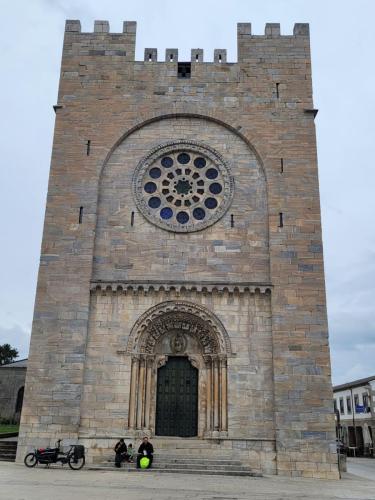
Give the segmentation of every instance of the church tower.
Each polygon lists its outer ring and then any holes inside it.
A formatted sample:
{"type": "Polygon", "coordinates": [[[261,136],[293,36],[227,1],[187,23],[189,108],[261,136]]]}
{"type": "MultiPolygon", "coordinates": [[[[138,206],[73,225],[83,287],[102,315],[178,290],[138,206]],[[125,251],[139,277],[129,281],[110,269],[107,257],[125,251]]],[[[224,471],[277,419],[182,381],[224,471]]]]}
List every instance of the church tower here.
{"type": "Polygon", "coordinates": [[[166,49],[165,61],[159,61],[156,48],[145,48],[143,61],[135,61],[136,22],[124,22],[123,33],[110,33],[108,21],[95,21],[94,33],[82,33],[79,20],[66,21],[49,185],[25,396],[19,441],[18,460],[32,447],[51,445],[59,436],[66,442],[85,444],[89,463],[111,457],[114,440],[121,435],[133,442],[145,434],[151,437],[156,450],[189,447],[238,458],[255,472],[319,478],[338,478],[331,387],[315,134],[308,24],[295,24],[293,35],[281,35],[279,24],[266,24],[265,35],[252,35],[250,23],[238,23],[238,62],[227,63],[225,48],[214,50],[214,62],[205,62],[202,49],[191,49],[191,61],[179,61],[177,49],[166,49]]]}

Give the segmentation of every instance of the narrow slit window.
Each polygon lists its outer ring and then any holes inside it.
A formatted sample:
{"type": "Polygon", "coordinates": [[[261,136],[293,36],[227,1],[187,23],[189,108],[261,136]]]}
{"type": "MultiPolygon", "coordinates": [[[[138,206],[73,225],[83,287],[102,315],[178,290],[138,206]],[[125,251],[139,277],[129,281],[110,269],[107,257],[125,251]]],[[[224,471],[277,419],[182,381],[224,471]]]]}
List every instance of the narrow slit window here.
{"type": "Polygon", "coordinates": [[[222,56],[223,55],[219,54],[219,58],[217,59],[219,59],[219,63],[223,62],[222,61],[222,56]]]}
{"type": "Polygon", "coordinates": [[[280,228],[283,227],[283,221],[284,223],[283,218],[283,213],[279,213],[279,226],[280,228]]]}
{"type": "Polygon", "coordinates": [[[90,155],[91,141],[92,140],[87,140],[86,147],[87,145],[87,149],[86,151],[88,157],[90,155]]]}
{"type": "Polygon", "coordinates": [[[200,55],[196,54],[195,61],[198,62],[199,62],[199,56],[200,55]]]}
{"type": "Polygon", "coordinates": [[[276,97],[278,98],[280,97],[279,92],[279,87],[280,83],[276,83],[276,97]]]}
{"type": "Polygon", "coordinates": [[[170,54],[169,58],[171,63],[172,61],[173,63],[174,57],[173,59],[173,54],[170,54]]]}
{"type": "Polygon", "coordinates": [[[83,218],[83,206],[81,206],[79,210],[79,224],[82,224],[83,218]]]}
{"type": "Polygon", "coordinates": [[[234,216],[235,215],[231,214],[230,219],[231,228],[235,227],[234,226],[234,216]]]}
{"type": "Polygon", "coordinates": [[[284,171],[284,161],[282,157],[280,160],[280,173],[283,173],[284,171]]]}
{"type": "Polygon", "coordinates": [[[131,226],[134,226],[134,215],[135,215],[133,210],[131,213],[131,226]]]}
{"type": "Polygon", "coordinates": [[[150,52],[149,57],[148,59],[150,63],[152,60],[152,55],[150,52]]]}

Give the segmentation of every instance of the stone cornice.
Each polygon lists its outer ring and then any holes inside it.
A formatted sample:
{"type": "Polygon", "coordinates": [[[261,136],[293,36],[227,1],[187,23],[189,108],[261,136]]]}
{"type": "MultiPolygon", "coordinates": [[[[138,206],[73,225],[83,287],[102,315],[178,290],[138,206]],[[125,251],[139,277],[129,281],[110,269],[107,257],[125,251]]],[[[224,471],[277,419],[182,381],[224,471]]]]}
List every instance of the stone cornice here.
{"type": "Polygon", "coordinates": [[[248,282],[235,282],[231,283],[225,282],[217,282],[205,281],[201,282],[179,281],[168,281],[162,282],[150,280],[144,281],[140,280],[134,281],[115,281],[93,280],[90,285],[90,289],[92,293],[98,292],[143,294],[161,292],[179,292],[190,291],[202,293],[234,293],[267,294],[271,293],[272,286],[270,283],[248,282]]]}

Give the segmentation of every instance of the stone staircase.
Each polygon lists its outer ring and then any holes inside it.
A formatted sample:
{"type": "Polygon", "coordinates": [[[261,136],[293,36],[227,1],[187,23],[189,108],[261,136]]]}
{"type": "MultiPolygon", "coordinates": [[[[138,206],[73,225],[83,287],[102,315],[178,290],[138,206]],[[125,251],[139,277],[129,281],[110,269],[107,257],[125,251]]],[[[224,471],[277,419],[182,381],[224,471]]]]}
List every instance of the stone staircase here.
{"type": "MultiPolygon", "coordinates": [[[[249,476],[260,477],[259,473],[253,472],[247,467],[242,465],[241,461],[237,460],[219,460],[203,458],[192,458],[188,456],[164,456],[155,454],[151,471],[162,473],[200,474],[215,475],[240,476],[249,476]]],[[[113,460],[103,463],[89,466],[89,470],[110,470],[147,473],[147,470],[137,469],[135,463],[123,463],[121,468],[116,468],[113,460]]]]}
{"type": "MultiPolygon", "coordinates": [[[[233,458],[228,451],[207,441],[197,440],[179,440],[177,441],[157,438],[152,440],[154,446],[156,451],[154,455],[152,470],[159,473],[199,474],[216,475],[239,476],[246,476],[261,477],[259,472],[253,471],[238,458],[233,458]]],[[[106,451],[97,462],[88,466],[89,470],[111,470],[146,473],[149,472],[147,470],[137,469],[135,463],[122,463],[121,468],[116,468],[114,464],[114,453],[106,451]]]]}
{"type": "Polygon", "coordinates": [[[3,461],[14,462],[16,458],[17,445],[17,441],[12,441],[0,440],[0,461],[3,461]]]}

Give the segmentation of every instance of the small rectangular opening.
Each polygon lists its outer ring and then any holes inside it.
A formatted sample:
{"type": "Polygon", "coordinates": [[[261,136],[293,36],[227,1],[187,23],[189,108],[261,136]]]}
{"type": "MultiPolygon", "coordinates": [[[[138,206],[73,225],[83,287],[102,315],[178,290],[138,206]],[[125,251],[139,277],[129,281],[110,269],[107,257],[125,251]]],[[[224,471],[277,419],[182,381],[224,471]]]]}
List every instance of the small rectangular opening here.
{"type": "Polygon", "coordinates": [[[231,228],[235,227],[234,226],[234,216],[235,215],[231,214],[230,219],[231,228]]]}
{"type": "Polygon", "coordinates": [[[283,213],[279,213],[279,227],[282,228],[283,226],[283,213]]]}
{"type": "Polygon", "coordinates": [[[131,226],[134,226],[134,211],[132,211],[131,214],[131,226]]]}
{"type": "Polygon", "coordinates": [[[279,85],[281,84],[277,83],[276,84],[276,97],[279,98],[279,85]]]}
{"type": "Polygon", "coordinates": [[[282,157],[280,160],[280,173],[283,173],[284,171],[284,162],[282,157]]]}
{"type": "Polygon", "coordinates": [[[83,216],[83,206],[81,206],[79,210],[79,224],[82,224],[83,216]]]}
{"type": "Polygon", "coordinates": [[[87,156],[90,155],[91,140],[87,140],[86,147],[87,145],[87,156]]]}
{"type": "Polygon", "coordinates": [[[191,76],[191,63],[189,62],[180,62],[182,63],[178,63],[178,78],[190,78],[191,76]]]}
{"type": "Polygon", "coordinates": [[[196,54],[195,61],[198,62],[199,62],[199,54],[196,54]]]}

